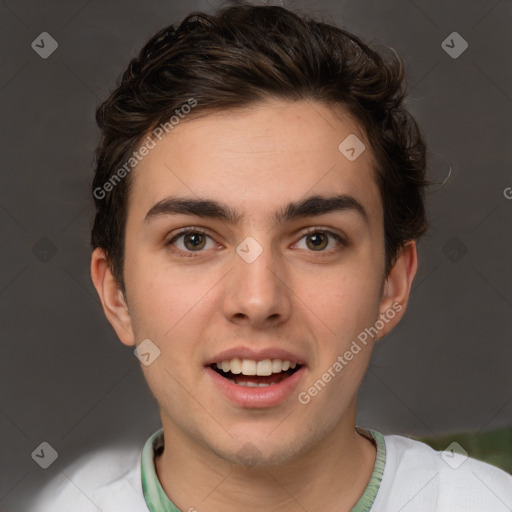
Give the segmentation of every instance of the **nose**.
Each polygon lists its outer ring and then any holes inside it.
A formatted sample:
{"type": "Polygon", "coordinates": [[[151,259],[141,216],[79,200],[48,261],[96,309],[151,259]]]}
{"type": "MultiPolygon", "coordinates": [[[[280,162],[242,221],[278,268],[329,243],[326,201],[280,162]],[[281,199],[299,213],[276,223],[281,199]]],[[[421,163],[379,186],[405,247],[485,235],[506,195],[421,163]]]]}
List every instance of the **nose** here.
{"type": "Polygon", "coordinates": [[[234,268],[226,275],[227,283],[225,291],[223,308],[225,317],[231,322],[255,328],[274,327],[283,323],[289,318],[291,310],[291,289],[285,263],[272,249],[269,245],[256,242],[254,238],[250,237],[241,243],[233,257],[234,268]]]}

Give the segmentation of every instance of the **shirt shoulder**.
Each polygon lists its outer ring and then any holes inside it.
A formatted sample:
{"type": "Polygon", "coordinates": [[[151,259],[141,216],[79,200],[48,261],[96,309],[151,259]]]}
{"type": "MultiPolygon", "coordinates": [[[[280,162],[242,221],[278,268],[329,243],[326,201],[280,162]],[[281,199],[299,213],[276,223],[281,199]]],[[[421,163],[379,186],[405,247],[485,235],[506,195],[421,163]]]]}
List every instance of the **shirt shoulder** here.
{"type": "Polygon", "coordinates": [[[141,449],[129,449],[111,448],[98,451],[81,457],[63,470],[37,495],[31,507],[29,512],[89,512],[148,512],[144,498],[141,481],[141,449]]]}
{"type": "Polygon", "coordinates": [[[382,512],[393,507],[404,512],[420,511],[427,512],[504,512],[512,510],[512,475],[490,464],[453,452],[437,451],[422,442],[399,435],[385,435],[386,458],[383,476],[379,490],[371,512],[382,512]]]}

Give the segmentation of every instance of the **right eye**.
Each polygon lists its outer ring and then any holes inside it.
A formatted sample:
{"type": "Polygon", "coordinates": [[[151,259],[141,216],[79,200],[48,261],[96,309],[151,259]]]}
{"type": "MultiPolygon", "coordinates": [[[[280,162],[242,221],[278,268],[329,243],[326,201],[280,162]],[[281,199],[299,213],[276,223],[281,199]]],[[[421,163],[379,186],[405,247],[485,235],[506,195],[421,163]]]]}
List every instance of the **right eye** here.
{"type": "Polygon", "coordinates": [[[212,249],[215,245],[213,239],[203,230],[199,228],[190,227],[181,230],[165,244],[170,247],[172,252],[177,253],[183,253],[186,257],[195,256],[193,252],[203,252],[202,249],[204,249],[208,238],[212,241],[213,244],[212,249]],[[176,248],[175,242],[180,239],[183,238],[182,248],[176,248]]]}

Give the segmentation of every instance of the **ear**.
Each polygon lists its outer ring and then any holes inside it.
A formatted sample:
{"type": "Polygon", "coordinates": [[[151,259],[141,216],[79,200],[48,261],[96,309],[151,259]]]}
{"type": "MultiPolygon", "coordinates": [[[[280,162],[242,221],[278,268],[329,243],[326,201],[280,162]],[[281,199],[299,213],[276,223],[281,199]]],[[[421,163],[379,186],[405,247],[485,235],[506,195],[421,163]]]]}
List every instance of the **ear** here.
{"type": "Polygon", "coordinates": [[[379,333],[378,339],[382,338],[392,330],[399,322],[403,316],[408,302],[413,281],[416,274],[418,263],[416,241],[410,241],[399,251],[395,262],[385,281],[379,309],[379,318],[383,320],[384,326],[379,333]]]}
{"type": "Polygon", "coordinates": [[[120,340],[126,345],[131,346],[135,344],[133,331],[127,303],[124,298],[121,288],[115,279],[111,271],[104,252],[102,248],[97,248],[92,252],[91,263],[91,277],[101,301],[104,312],[108,320],[116,332],[120,340]]]}

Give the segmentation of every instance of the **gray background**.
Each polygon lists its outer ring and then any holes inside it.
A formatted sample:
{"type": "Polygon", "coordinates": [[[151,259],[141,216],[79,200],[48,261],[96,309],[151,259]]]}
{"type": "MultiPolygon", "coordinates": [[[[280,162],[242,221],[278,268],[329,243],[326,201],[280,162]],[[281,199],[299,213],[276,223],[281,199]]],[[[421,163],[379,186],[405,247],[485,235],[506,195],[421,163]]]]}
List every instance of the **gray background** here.
{"type": "MultiPolygon", "coordinates": [[[[212,11],[216,2],[139,1],[37,1],[9,0],[0,2],[0,100],[2,119],[0,190],[0,228],[3,244],[0,269],[1,374],[0,403],[0,510],[23,510],[29,496],[81,454],[103,445],[140,446],[159,426],[158,411],[130,348],[121,345],[104,316],[89,275],[89,230],[92,217],[92,154],[100,137],[94,121],[95,107],[104,99],[131,58],[158,28],[180,20],[193,9],[212,11]],[[45,471],[32,460],[31,453],[44,440],[59,452],[59,459],[45,471]],[[30,45],[43,30],[50,33],[60,46],[48,59],[42,59],[30,45]]],[[[511,319],[512,298],[511,239],[512,200],[505,199],[504,190],[511,185],[512,68],[510,64],[512,8],[511,1],[322,1],[284,2],[284,6],[307,8],[369,40],[394,47],[405,59],[411,85],[408,103],[423,128],[430,150],[429,177],[442,181],[453,170],[446,186],[434,186],[429,196],[430,234],[420,245],[420,267],[407,315],[394,332],[378,344],[361,392],[358,424],[389,433],[436,436],[460,430],[480,431],[512,424],[511,319]],[[470,44],[458,59],[451,58],[440,45],[455,30],[470,44]]]]}

